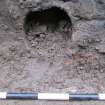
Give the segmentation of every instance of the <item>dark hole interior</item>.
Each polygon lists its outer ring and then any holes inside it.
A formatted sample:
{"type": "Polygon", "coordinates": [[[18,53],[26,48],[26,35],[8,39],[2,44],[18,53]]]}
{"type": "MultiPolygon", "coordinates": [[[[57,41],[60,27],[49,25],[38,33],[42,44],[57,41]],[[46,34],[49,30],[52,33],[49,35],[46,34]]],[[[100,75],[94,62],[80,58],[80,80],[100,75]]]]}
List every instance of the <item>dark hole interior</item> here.
{"type": "Polygon", "coordinates": [[[70,2],[68,1],[75,3],[79,1],[77,0],[59,0],[65,2],[70,2]]]}
{"type": "MultiPolygon", "coordinates": [[[[31,34],[34,33],[34,34],[40,32],[62,32],[60,33],[64,32],[69,34],[69,36],[71,36],[72,28],[72,23],[70,18],[64,10],[60,8],[56,7],[54,7],[44,10],[37,11],[33,12],[32,11],[27,14],[25,18],[24,24],[24,28],[25,32],[27,35],[31,33],[31,34]]],[[[37,37],[39,37],[38,35],[37,37]]]]}
{"type": "Polygon", "coordinates": [[[59,0],[62,1],[67,2],[72,0],[59,0]]]}

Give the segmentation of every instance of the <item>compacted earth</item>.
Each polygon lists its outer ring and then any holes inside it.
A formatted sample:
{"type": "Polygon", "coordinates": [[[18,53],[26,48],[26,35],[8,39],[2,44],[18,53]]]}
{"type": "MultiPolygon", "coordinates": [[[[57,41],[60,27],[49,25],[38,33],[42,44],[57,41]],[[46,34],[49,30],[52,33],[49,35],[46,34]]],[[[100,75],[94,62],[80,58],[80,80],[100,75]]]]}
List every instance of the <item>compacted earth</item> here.
{"type": "MultiPolygon", "coordinates": [[[[21,9],[17,10],[22,3],[26,6],[28,0],[24,0],[19,2],[15,0],[0,0],[0,91],[17,92],[66,92],[73,93],[78,92],[76,93],[82,92],[87,93],[96,93],[100,92],[101,93],[105,92],[105,20],[103,15],[102,18],[100,13],[98,16],[98,12],[101,13],[105,6],[104,2],[99,2],[98,0],[94,0],[93,4],[96,3],[96,10],[91,7],[91,5],[86,2],[90,0],[84,0],[83,5],[80,9],[81,10],[76,9],[77,13],[75,11],[77,21],[73,22],[69,15],[64,10],[54,6],[45,10],[37,11],[36,12],[32,11],[28,12],[24,17],[23,22],[19,18],[18,13],[23,14],[21,9]],[[95,11],[96,15],[92,11],[93,14],[95,16],[88,18],[93,15],[90,12],[91,8],[95,11]],[[90,10],[85,14],[86,10],[90,10]],[[81,9],[82,7],[87,9],[81,9]],[[21,24],[23,25],[21,28],[21,24]],[[103,8],[100,7],[103,6],[103,8]]],[[[104,105],[104,102],[93,101],[77,102],[72,101],[68,102],[64,101],[65,102],[53,101],[55,102],[49,101],[23,101],[25,100],[20,101],[18,100],[14,101],[0,100],[0,105],[60,105],[104,105]]],[[[78,6],[83,0],[58,0],[60,1],[55,0],[55,5],[57,3],[66,7],[66,6],[74,8],[73,3],[78,6]]],[[[37,4],[37,9],[41,4],[36,0],[32,0],[37,4]]],[[[47,0],[43,0],[43,2],[47,5],[47,0]]],[[[50,3],[52,0],[48,2],[50,6],[50,3]]]]}

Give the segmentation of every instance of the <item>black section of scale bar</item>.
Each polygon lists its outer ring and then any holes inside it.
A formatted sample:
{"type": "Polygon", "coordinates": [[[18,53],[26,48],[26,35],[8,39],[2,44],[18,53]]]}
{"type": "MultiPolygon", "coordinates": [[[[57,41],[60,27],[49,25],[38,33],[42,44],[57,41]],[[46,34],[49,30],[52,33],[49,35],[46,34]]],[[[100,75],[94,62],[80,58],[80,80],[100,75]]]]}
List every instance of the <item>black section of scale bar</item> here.
{"type": "Polygon", "coordinates": [[[7,93],[6,99],[11,99],[24,100],[38,100],[38,93],[7,93]]]}
{"type": "Polygon", "coordinates": [[[99,100],[99,98],[98,94],[69,94],[69,100],[76,100],[78,101],[81,100],[79,101],[84,100],[99,100]]]}

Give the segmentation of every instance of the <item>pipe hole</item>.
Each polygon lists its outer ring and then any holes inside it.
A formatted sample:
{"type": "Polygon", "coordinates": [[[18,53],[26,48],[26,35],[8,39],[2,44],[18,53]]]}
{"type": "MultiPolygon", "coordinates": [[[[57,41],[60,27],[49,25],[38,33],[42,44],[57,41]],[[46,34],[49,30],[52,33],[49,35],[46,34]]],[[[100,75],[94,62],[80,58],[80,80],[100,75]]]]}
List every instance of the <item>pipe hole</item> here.
{"type": "Polygon", "coordinates": [[[31,37],[30,39],[32,40],[36,38],[41,38],[39,37],[43,38],[40,36],[43,36],[42,34],[40,35],[40,33],[44,33],[44,37],[45,38],[47,34],[51,33],[54,34],[58,32],[61,36],[67,39],[71,38],[72,32],[72,23],[70,18],[66,12],[62,9],[57,7],[52,7],[50,8],[49,8],[45,10],[36,11],[34,12],[30,11],[26,16],[24,22],[24,30],[26,34],[27,37],[31,37]]]}

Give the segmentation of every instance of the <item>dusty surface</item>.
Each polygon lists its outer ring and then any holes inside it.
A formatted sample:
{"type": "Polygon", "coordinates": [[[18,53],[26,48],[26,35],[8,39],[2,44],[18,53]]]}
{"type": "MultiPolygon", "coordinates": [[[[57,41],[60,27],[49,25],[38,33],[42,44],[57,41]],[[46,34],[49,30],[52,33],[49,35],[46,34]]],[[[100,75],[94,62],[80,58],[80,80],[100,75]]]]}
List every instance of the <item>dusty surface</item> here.
{"type": "MultiPolygon", "coordinates": [[[[8,91],[15,92],[13,91],[22,92],[32,92],[36,91],[57,92],[105,92],[105,28],[104,11],[98,12],[104,9],[104,0],[102,3],[98,4],[94,0],[93,4],[97,4],[97,8],[93,7],[95,12],[94,14],[91,9],[88,12],[81,7],[79,11],[81,15],[76,17],[81,18],[77,22],[73,23],[73,31],[72,36],[73,37],[68,37],[67,33],[71,36],[71,32],[69,33],[65,32],[61,27],[57,27],[57,29],[51,30],[53,29],[52,25],[46,24],[42,25],[42,24],[36,26],[35,24],[27,34],[25,34],[23,29],[19,28],[22,23],[20,18],[19,20],[19,15],[22,14],[21,8],[19,11],[19,6],[15,6],[19,3],[17,1],[13,2],[9,0],[1,0],[0,3],[0,91],[8,91]],[[103,4],[103,6],[100,10],[100,4],[103,4]],[[93,13],[90,18],[90,13],[93,13]],[[99,13],[103,13],[100,16],[99,13]],[[81,9],[84,10],[85,11],[81,11],[81,9]],[[93,18],[94,19],[88,19],[93,18]],[[8,10],[9,7],[9,12],[8,10]]],[[[83,104],[90,105],[104,105],[104,102],[91,101],[89,102],[50,102],[40,101],[42,102],[36,101],[0,101],[0,105],[55,105],[85,105],[83,104]]],[[[84,3],[83,8],[87,5],[91,6],[91,2],[86,3],[90,0],[82,0],[86,2],[82,2],[81,0],[72,0],[67,4],[63,3],[63,0],[58,3],[64,5],[74,5],[76,2],[78,6],[80,2],[84,3]]],[[[60,26],[64,25],[63,22],[60,26]]],[[[48,5],[46,3],[42,5],[48,5]]],[[[69,26],[69,32],[71,30],[69,26]]],[[[55,0],[57,4],[58,1],[55,0]]]]}

